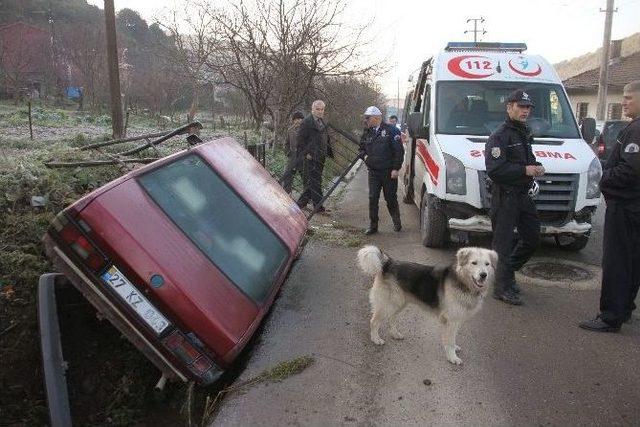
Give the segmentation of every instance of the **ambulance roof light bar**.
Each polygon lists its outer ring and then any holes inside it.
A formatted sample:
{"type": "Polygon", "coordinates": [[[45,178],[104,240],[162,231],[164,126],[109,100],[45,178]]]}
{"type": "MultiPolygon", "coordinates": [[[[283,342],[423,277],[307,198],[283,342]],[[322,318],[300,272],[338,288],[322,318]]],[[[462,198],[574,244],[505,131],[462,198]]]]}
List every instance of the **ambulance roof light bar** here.
{"type": "Polygon", "coordinates": [[[527,49],[527,45],[524,43],[511,43],[489,42],[449,42],[445,48],[445,51],[475,51],[473,50],[482,51],[512,51],[521,53],[527,49]]]}

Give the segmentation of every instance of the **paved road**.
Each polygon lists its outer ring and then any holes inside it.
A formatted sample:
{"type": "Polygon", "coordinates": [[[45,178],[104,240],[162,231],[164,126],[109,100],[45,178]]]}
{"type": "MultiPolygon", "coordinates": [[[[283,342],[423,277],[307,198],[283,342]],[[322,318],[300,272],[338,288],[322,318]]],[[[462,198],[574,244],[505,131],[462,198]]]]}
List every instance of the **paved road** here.
{"type": "MultiPolygon", "coordinates": [[[[598,296],[597,291],[571,291],[559,288],[528,287],[524,289],[525,307],[512,307],[489,298],[479,315],[463,327],[459,338],[464,366],[455,368],[446,361],[439,340],[438,323],[416,308],[407,309],[401,317],[400,326],[406,337],[403,341],[388,340],[384,347],[374,346],[368,339],[368,281],[355,267],[355,249],[312,240],[295,267],[268,321],[263,335],[240,381],[250,378],[282,361],[298,356],[313,355],[316,363],[302,373],[278,383],[262,384],[228,397],[216,419],[214,425],[541,425],[637,425],[640,421],[640,322],[626,326],[620,334],[593,334],[577,328],[575,323],[596,311],[598,296]]],[[[379,245],[396,258],[421,262],[442,263],[451,260],[453,250],[431,250],[420,246],[415,207],[406,205],[402,207],[405,229],[402,233],[394,233],[385,211],[381,216],[381,233],[365,241],[379,245]]],[[[361,170],[349,187],[345,197],[332,218],[363,228],[366,224],[366,175],[361,170]]],[[[592,243],[586,254],[574,255],[587,261],[598,255],[592,243]]],[[[540,252],[548,257],[553,248],[546,247],[540,252]]]]}

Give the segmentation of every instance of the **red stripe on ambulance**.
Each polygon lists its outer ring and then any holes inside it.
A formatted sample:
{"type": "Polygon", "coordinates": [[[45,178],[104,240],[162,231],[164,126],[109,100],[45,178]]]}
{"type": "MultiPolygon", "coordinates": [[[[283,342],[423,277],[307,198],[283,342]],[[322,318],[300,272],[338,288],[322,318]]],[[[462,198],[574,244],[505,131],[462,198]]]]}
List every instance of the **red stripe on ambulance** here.
{"type": "Polygon", "coordinates": [[[429,153],[425,145],[424,140],[417,140],[417,154],[422,160],[433,183],[436,185],[438,184],[438,179],[439,167],[432,157],[429,153]]]}

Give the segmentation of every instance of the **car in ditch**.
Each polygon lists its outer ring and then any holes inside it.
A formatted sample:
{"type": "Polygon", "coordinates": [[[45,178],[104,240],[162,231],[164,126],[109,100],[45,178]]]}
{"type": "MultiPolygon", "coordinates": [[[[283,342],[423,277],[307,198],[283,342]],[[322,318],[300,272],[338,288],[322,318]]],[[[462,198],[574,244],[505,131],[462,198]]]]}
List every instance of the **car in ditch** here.
{"type": "Polygon", "coordinates": [[[305,215],[291,198],[256,160],[232,138],[223,138],[204,143],[172,155],[130,172],[88,194],[59,213],[43,238],[46,253],[56,267],[95,307],[101,316],[107,319],[162,371],[165,378],[207,384],[216,380],[232,363],[245,346],[270,308],[294,261],[299,254],[308,224],[305,215]]]}

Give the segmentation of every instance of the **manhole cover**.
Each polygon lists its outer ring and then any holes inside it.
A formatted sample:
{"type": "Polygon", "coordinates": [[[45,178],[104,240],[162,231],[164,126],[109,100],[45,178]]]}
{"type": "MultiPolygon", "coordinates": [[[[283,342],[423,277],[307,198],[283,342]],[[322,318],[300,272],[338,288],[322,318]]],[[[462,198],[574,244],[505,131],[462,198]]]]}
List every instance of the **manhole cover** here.
{"type": "Polygon", "coordinates": [[[570,282],[587,280],[593,278],[593,273],[577,265],[548,261],[539,261],[526,264],[520,271],[524,275],[533,278],[562,282],[570,281],[570,282]]]}

